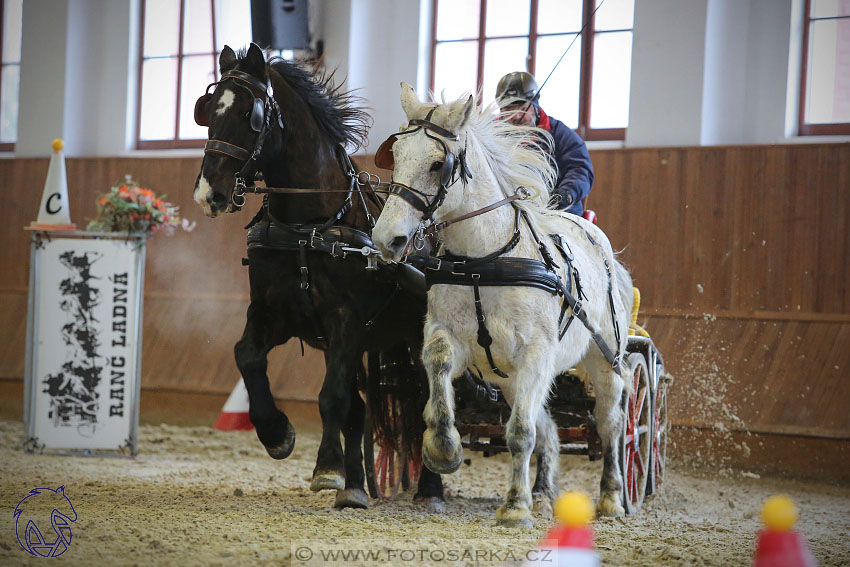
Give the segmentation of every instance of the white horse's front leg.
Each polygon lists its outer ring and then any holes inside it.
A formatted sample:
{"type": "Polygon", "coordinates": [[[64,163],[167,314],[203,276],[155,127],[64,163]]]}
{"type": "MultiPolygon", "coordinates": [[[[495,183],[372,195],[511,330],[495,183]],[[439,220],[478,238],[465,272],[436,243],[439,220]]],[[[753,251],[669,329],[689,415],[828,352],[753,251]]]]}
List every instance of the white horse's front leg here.
{"type": "Polygon", "coordinates": [[[549,391],[551,378],[549,369],[536,365],[531,368],[525,367],[517,373],[511,416],[506,426],[506,439],[512,461],[511,484],[504,503],[497,511],[496,517],[498,524],[513,527],[532,527],[531,518],[532,497],[529,473],[531,456],[536,444],[536,432],[538,417],[542,411],[546,396],[549,391]]]}
{"type": "Polygon", "coordinates": [[[439,474],[447,474],[455,472],[459,467],[462,461],[463,454],[460,436],[455,427],[454,406],[454,393],[452,383],[453,376],[458,373],[459,365],[457,360],[459,351],[457,344],[445,330],[437,330],[428,337],[424,346],[422,357],[429,381],[430,394],[423,415],[427,428],[423,437],[423,460],[428,469],[439,474]]]}

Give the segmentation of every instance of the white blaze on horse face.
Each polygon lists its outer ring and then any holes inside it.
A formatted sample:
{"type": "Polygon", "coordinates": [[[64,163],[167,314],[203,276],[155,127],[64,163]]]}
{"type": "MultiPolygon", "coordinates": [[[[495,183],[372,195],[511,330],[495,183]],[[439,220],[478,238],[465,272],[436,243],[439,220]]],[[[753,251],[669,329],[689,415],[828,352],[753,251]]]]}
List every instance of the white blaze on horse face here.
{"type": "Polygon", "coordinates": [[[230,89],[226,89],[222,94],[219,99],[216,107],[215,114],[219,116],[223,115],[233,104],[235,100],[235,94],[230,89]]]}
{"type": "Polygon", "coordinates": [[[213,190],[210,184],[202,174],[198,180],[197,184],[194,191],[194,199],[202,208],[206,216],[210,217],[214,217],[208,198],[212,198],[213,190]]]}

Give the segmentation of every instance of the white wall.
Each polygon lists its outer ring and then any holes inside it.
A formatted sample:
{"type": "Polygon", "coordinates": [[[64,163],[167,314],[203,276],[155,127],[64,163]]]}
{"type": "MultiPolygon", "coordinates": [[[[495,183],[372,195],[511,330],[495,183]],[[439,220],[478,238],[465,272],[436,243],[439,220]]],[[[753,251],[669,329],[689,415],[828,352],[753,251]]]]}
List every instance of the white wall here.
{"type": "Polygon", "coordinates": [[[420,0],[351,0],[348,22],[337,14],[332,22],[327,22],[324,32],[327,39],[349,34],[347,54],[334,53],[332,59],[330,48],[325,61],[335,63],[348,71],[345,85],[347,89],[356,89],[358,96],[363,98],[374,120],[368,147],[360,151],[373,153],[384,139],[399,128],[405,117],[400,105],[400,82],[404,81],[416,86],[419,75],[420,11],[420,0]]]}
{"type": "Polygon", "coordinates": [[[136,33],[131,22],[138,9],[137,0],[28,0],[23,3],[23,25],[18,139],[14,153],[19,156],[49,156],[51,140],[58,137],[65,139],[65,155],[116,155],[124,152],[132,144],[134,126],[136,69],[135,60],[136,33]]]}
{"type": "Polygon", "coordinates": [[[707,0],[637,0],[634,21],[629,122],[626,137],[626,146],[675,145],[696,145],[700,144],[702,110],[703,74],[705,51],[705,31],[707,0]]]}
{"type": "Polygon", "coordinates": [[[51,155],[50,142],[57,137],[63,137],[65,112],[67,23],[69,6],[67,0],[30,0],[23,3],[21,67],[19,97],[18,138],[16,145],[16,155],[28,156],[37,155],[51,155]]]}
{"type": "Polygon", "coordinates": [[[796,132],[792,129],[786,130],[785,121],[786,109],[793,109],[796,124],[797,93],[800,83],[788,80],[795,78],[792,67],[799,64],[801,57],[802,30],[795,30],[792,25],[793,16],[797,11],[802,18],[803,4],[792,0],[751,0],[748,51],[746,117],[746,124],[741,143],[772,143],[785,141],[786,135],[791,136],[796,132]]]}
{"type": "MultiPolygon", "coordinates": [[[[802,0],[636,0],[631,76],[630,119],[625,146],[769,143],[820,140],[812,137],[793,138],[795,124],[802,0]]],[[[64,137],[67,155],[117,155],[133,150],[136,101],[139,0],[28,0],[24,1],[19,128],[16,156],[48,155],[52,138],[64,137]]],[[[337,81],[346,80],[346,87],[358,89],[375,120],[367,151],[373,152],[379,143],[405,120],[399,102],[399,81],[413,83],[421,95],[427,91],[429,74],[431,0],[312,0],[311,11],[316,19],[311,26],[325,43],[325,66],[338,69],[337,81]]]]}
{"type": "Polygon", "coordinates": [[[705,145],[731,143],[742,139],[746,120],[745,114],[748,41],[748,27],[750,22],[749,3],[738,0],[709,0],[707,5],[703,81],[700,144],[705,145]]]}

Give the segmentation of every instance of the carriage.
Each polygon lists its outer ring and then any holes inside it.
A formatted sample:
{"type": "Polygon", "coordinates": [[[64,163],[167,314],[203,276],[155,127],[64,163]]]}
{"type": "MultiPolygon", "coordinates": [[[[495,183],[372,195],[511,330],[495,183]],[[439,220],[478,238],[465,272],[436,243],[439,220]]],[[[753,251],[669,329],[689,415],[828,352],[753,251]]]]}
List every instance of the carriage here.
{"type": "MultiPolygon", "coordinates": [[[[673,379],[665,368],[663,357],[647,332],[636,323],[639,294],[635,288],[636,299],[628,340],[628,356],[634,361],[631,393],[624,395],[621,403],[624,419],[619,445],[623,484],[623,502],[628,515],[639,512],[646,497],[658,491],[666,476],[669,427],[666,395],[673,379]]],[[[399,401],[406,387],[396,381],[404,378],[401,373],[387,372],[385,367],[380,386],[381,394],[390,400],[386,406],[396,427],[392,437],[378,435],[370,429],[372,409],[367,399],[367,424],[364,442],[367,484],[371,498],[393,497],[416,481],[422,466],[421,455],[404,440],[402,407],[399,401]]],[[[476,377],[473,371],[468,370],[455,382],[456,402],[456,426],[461,436],[464,449],[481,453],[485,457],[508,451],[505,435],[505,425],[510,415],[510,409],[499,388],[476,377]]],[[[556,377],[548,407],[557,426],[561,454],[586,455],[592,461],[602,458],[602,449],[592,413],[595,401],[590,383],[580,366],[556,377]]]]}

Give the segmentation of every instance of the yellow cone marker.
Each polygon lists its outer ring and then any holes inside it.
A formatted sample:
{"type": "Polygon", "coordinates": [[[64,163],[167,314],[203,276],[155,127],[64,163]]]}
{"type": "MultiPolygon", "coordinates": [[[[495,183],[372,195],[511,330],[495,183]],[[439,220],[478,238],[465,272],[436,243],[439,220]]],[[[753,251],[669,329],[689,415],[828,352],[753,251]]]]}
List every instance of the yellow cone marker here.
{"type": "Polygon", "coordinates": [[[554,511],[556,520],[563,526],[572,527],[583,527],[588,525],[592,520],[594,516],[594,510],[592,502],[590,498],[586,493],[577,491],[569,491],[560,496],[556,501],[554,511]]]}
{"type": "Polygon", "coordinates": [[[798,518],[797,508],[791,498],[785,495],[775,495],[767,499],[762,507],[761,516],[765,528],[759,532],[753,563],[754,567],[817,567],[817,562],[802,535],[793,529],[798,518]]]}
{"type": "Polygon", "coordinates": [[[590,523],[594,516],[594,507],[591,499],[585,492],[571,491],[563,494],[555,501],[554,510],[556,523],[541,542],[535,562],[530,554],[526,567],[539,567],[541,557],[547,557],[551,565],[568,565],[572,567],[599,567],[600,559],[594,543],[593,529],[590,523]]]}
{"type": "Polygon", "coordinates": [[[798,513],[794,503],[787,495],[775,495],[767,499],[763,506],[761,516],[763,524],[767,530],[777,532],[786,532],[791,530],[795,525],[798,518],[798,513]]]}

